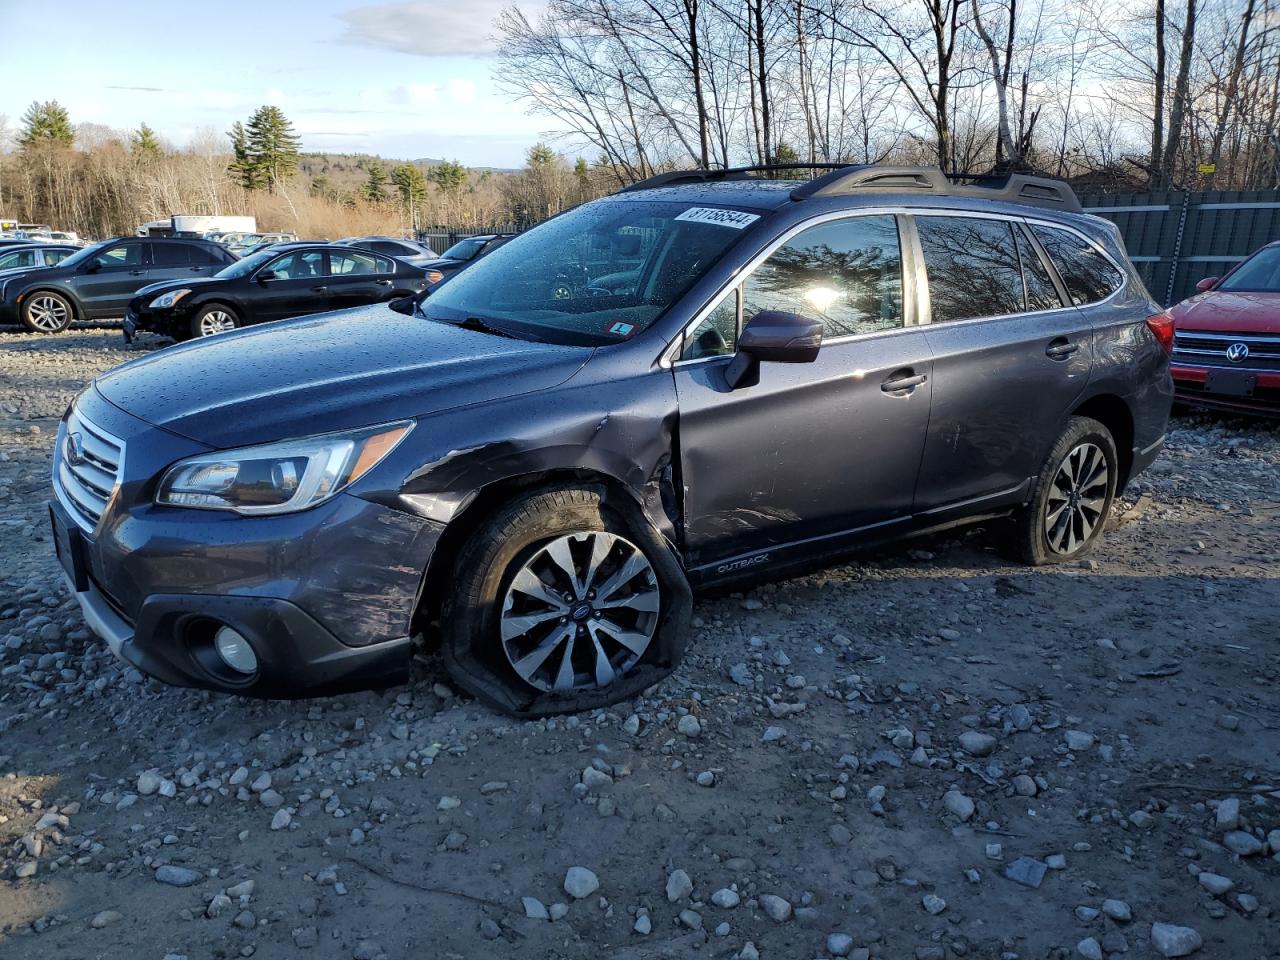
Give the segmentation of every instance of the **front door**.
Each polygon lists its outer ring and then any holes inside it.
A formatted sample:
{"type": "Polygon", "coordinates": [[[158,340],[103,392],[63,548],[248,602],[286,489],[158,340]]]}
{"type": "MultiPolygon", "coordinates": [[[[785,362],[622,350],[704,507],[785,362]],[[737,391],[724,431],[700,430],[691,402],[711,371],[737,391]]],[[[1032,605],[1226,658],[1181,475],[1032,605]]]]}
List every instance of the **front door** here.
{"type": "Polygon", "coordinates": [[[698,580],[731,573],[743,566],[768,563],[770,554],[790,544],[891,526],[908,519],[929,417],[932,363],[923,331],[914,325],[914,307],[903,295],[903,261],[897,219],[889,214],[831,220],[804,229],[780,246],[687,335],[681,358],[673,366],[679,401],[679,448],[684,500],[686,561],[698,580]],[[789,310],[822,319],[825,340],[814,363],[760,363],[758,381],[729,390],[723,378],[742,319],[763,310],[789,310]]]}
{"type": "Polygon", "coordinates": [[[81,267],[81,271],[72,279],[72,286],[89,319],[122,317],[127,303],[138,289],[150,282],[148,255],[150,244],[142,240],[127,240],[107,248],[81,267]]]}
{"type": "Polygon", "coordinates": [[[299,250],[284,255],[260,270],[254,277],[259,288],[250,299],[252,310],[252,322],[266,322],[328,310],[330,302],[328,281],[325,268],[325,253],[320,250],[299,250]]]}
{"type": "Polygon", "coordinates": [[[1092,331],[1088,320],[1073,306],[1065,305],[1050,273],[1022,224],[1015,220],[966,216],[916,216],[914,221],[928,278],[931,323],[925,328],[934,359],[932,411],[917,497],[920,512],[945,510],[953,505],[970,513],[1022,501],[1028,485],[1087,382],[1092,364],[1092,331]]]}

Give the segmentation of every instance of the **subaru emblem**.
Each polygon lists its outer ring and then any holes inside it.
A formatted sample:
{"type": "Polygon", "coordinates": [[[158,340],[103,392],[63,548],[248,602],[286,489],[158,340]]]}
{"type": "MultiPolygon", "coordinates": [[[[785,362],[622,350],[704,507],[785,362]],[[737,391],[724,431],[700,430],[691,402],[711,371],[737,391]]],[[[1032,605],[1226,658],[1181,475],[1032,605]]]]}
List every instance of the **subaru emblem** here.
{"type": "Polygon", "coordinates": [[[1247,344],[1243,342],[1236,342],[1229,345],[1226,351],[1226,355],[1227,359],[1234,363],[1239,363],[1244,361],[1249,355],[1249,349],[1247,344]]]}
{"type": "Polygon", "coordinates": [[[79,465],[85,462],[84,443],[82,435],[78,432],[74,432],[67,435],[65,446],[65,457],[68,463],[72,465],[79,465]]]}

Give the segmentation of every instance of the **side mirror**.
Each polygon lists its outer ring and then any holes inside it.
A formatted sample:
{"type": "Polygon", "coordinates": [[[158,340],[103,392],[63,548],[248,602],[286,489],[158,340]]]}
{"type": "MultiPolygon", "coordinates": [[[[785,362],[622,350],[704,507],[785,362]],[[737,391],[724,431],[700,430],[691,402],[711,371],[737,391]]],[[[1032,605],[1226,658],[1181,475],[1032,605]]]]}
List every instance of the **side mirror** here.
{"type": "Polygon", "coordinates": [[[1196,284],[1196,288],[1198,291],[1205,292],[1214,288],[1220,279],[1219,277],[1208,277],[1201,280],[1196,284]]]}
{"type": "Polygon", "coordinates": [[[738,339],[737,352],[725,371],[726,380],[731,389],[743,383],[759,361],[794,363],[813,362],[817,357],[822,343],[823,327],[820,321],[803,315],[784,311],[765,310],[754,315],[745,325],[738,339]]]}

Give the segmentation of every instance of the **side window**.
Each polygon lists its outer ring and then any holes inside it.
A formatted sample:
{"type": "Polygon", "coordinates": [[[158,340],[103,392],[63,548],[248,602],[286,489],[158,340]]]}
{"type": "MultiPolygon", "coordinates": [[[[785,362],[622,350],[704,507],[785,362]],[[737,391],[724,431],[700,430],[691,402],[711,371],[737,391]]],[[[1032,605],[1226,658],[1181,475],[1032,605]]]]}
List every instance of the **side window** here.
{"type": "MultiPolygon", "coordinates": [[[[35,266],[35,252],[28,250],[18,250],[0,257],[0,269],[10,269],[30,267],[35,266]]],[[[56,262],[50,259],[52,253],[46,253],[46,262],[51,263],[56,262]]]]}
{"type": "Polygon", "coordinates": [[[872,333],[903,326],[901,253],[896,218],[890,215],[851,217],[807,228],[779,248],[744,281],[742,288],[742,315],[745,323],[762,310],[782,310],[821,319],[826,338],[872,333]]]}
{"type": "Polygon", "coordinates": [[[371,254],[357,251],[340,253],[330,251],[330,275],[335,276],[348,276],[370,274],[381,272],[378,268],[378,258],[371,254]]]}
{"type": "Polygon", "coordinates": [[[738,305],[740,290],[735,289],[709,314],[695,327],[686,333],[684,346],[680,360],[693,360],[735,353],[738,324],[738,305]]]}
{"type": "Polygon", "coordinates": [[[1011,223],[1001,220],[922,216],[915,219],[927,272],[933,323],[939,323],[1017,313],[1024,311],[1023,279],[1011,223]]]}
{"type": "Polygon", "coordinates": [[[105,250],[93,259],[97,267],[104,268],[134,267],[143,265],[143,247],[141,243],[128,243],[116,245],[105,250]]]}
{"type": "Polygon", "coordinates": [[[1061,308],[1063,304],[1048,270],[1031,242],[1022,228],[1015,228],[1018,251],[1022,266],[1028,311],[1052,310],[1061,308]]]}
{"type": "Polygon", "coordinates": [[[1071,300],[1077,306],[1092,303],[1107,298],[1123,284],[1123,275],[1096,247],[1071,231],[1032,224],[1033,231],[1059,272],[1071,300]]]}
{"type": "Polygon", "coordinates": [[[67,250],[51,250],[45,252],[44,256],[45,264],[50,266],[55,265],[70,256],[73,251],[67,250]]]}
{"type": "Polygon", "coordinates": [[[277,279],[306,279],[324,277],[323,253],[319,251],[299,251],[287,255],[277,260],[267,268],[267,273],[277,279]]]}
{"type": "Polygon", "coordinates": [[[190,256],[190,262],[194,265],[204,266],[207,265],[222,265],[224,262],[220,256],[214,251],[202,246],[191,246],[188,248],[190,256]]]}
{"type": "Polygon", "coordinates": [[[190,264],[190,254],[188,245],[181,243],[152,243],[152,250],[153,265],[160,267],[183,266],[190,264]]]}

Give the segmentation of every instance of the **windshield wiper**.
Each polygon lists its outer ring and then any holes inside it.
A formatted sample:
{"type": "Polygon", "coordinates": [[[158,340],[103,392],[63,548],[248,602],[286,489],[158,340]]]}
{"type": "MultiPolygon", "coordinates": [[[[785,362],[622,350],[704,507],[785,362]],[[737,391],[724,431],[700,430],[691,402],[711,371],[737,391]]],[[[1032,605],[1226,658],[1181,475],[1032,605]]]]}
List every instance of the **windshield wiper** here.
{"type": "Polygon", "coordinates": [[[467,316],[466,318],[453,324],[461,328],[513,339],[544,343],[547,341],[532,334],[522,332],[518,334],[504,328],[495,325],[482,317],[474,316],[467,316]]]}

